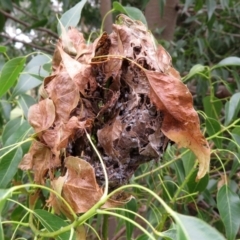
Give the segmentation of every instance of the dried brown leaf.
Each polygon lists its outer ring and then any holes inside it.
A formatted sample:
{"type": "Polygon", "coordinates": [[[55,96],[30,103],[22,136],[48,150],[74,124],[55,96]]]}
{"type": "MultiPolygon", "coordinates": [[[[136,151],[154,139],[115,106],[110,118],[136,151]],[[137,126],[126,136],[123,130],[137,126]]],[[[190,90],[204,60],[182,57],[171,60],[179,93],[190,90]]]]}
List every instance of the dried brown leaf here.
{"type": "Polygon", "coordinates": [[[34,129],[36,133],[38,133],[43,131],[49,128],[53,123],[55,119],[55,107],[52,100],[47,98],[30,107],[28,115],[28,120],[31,125],[34,129]]]}
{"type": "Polygon", "coordinates": [[[46,89],[50,97],[54,103],[56,110],[56,118],[55,123],[60,121],[61,122],[65,123],[69,120],[71,111],[77,106],[80,96],[76,85],[69,76],[68,72],[63,71],[57,75],[46,87],[46,89]]]}
{"type": "Polygon", "coordinates": [[[23,170],[33,170],[34,174],[34,180],[37,184],[38,183],[44,184],[45,181],[44,178],[49,169],[59,166],[60,166],[60,160],[53,156],[51,151],[49,147],[45,145],[38,141],[33,141],[33,142],[28,153],[24,155],[23,159],[22,160],[19,165],[19,168],[23,170]]]}
{"type": "Polygon", "coordinates": [[[164,112],[164,118],[162,128],[162,130],[167,137],[173,141],[180,147],[185,147],[190,149],[194,152],[198,159],[199,163],[199,169],[197,177],[199,179],[203,177],[209,169],[210,157],[210,149],[208,144],[206,140],[202,134],[200,130],[200,125],[198,116],[196,111],[194,110],[192,97],[188,89],[178,78],[161,73],[146,70],[145,72],[151,86],[149,96],[151,100],[155,103],[158,109],[164,112]]]}
{"type": "Polygon", "coordinates": [[[103,147],[105,151],[108,155],[113,157],[118,158],[120,157],[118,152],[114,149],[114,141],[120,139],[121,134],[123,130],[123,127],[121,122],[119,119],[115,119],[114,121],[110,123],[105,125],[102,129],[98,130],[97,134],[99,143],[103,147]]]}
{"type": "Polygon", "coordinates": [[[100,189],[96,181],[95,177],[95,173],[93,167],[86,161],[76,157],[69,157],[65,159],[65,165],[67,169],[67,174],[66,172],[67,177],[65,182],[63,186],[62,195],[67,201],[76,213],[80,213],[85,212],[90,209],[93,205],[97,203],[103,194],[102,189],[100,189]]]}

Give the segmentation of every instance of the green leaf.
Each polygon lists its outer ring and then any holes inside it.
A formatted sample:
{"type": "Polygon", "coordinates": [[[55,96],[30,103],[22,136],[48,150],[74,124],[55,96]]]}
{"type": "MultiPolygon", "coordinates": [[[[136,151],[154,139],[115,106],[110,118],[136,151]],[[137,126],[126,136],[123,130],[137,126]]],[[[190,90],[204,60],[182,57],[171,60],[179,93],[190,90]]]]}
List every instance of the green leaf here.
{"type": "Polygon", "coordinates": [[[29,74],[32,73],[42,76],[45,76],[46,73],[42,72],[42,68],[44,64],[49,63],[51,63],[51,57],[47,55],[40,54],[35,56],[29,61],[29,62],[26,66],[24,70],[25,71],[29,73],[29,74]],[[36,66],[37,68],[37,69],[35,68],[36,66]]]}
{"type": "Polygon", "coordinates": [[[10,0],[1,0],[0,2],[3,9],[12,11],[13,10],[12,1],[10,0]]]}
{"type": "MultiPolygon", "coordinates": [[[[188,151],[187,153],[183,155],[182,160],[184,168],[185,176],[187,176],[192,170],[194,168],[196,157],[192,151],[188,151]]],[[[183,151],[185,150],[180,150],[183,151]]]]}
{"type": "Polygon", "coordinates": [[[177,235],[177,230],[174,228],[170,228],[172,229],[168,229],[167,231],[162,232],[162,236],[164,236],[164,240],[175,240],[177,235]]]}
{"type": "MultiPolygon", "coordinates": [[[[60,19],[60,21],[65,28],[66,29],[68,29],[69,26],[76,27],[79,22],[81,17],[81,13],[84,6],[87,1],[88,0],[83,0],[81,1],[73,7],[64,13],[60,19]]],[[[61,35],[61,28],[59,22],[57,27],[59,36],[61,35]]]]}
{"type": "Polygon", "coordinates": [[[183,12],[186,12],[188,8],[192,3],[193,5],[193,0],[186,0],[184,6],[183,12]]]}
{"type": "Polygon", "coordinates": [[[207,174],[202,178],[200,180],[196,182],[196,179],[198,170],[196,169],[191,175],[187,183],[188,189],[189,189],[189,193],[201,192],[205,190],[208,184],[209,179],[209,175],[207,174]]]}
{"type": "MultiPolygon", "coordinates": [[[[125,222],[126,226],[126,232],[127,238],[128,240],[132,239],[132,234],[134,229],[134,225],[132,224],[128,221],[125,222]]],[[[127,203],[125,207],[125,208],[134,212],[137,212],[137,204],[135,199],[133,199],[127,203]]],[[[131,213],[127,212],[125,212],[125,216],[130,219],[133,220],[135,219],[135,215],[131,213]]]]}
{"type": "Polygon", "coordinates": [[[4,233],[2,225],[1,214],[0,216],[0,239],[4,240],[5,238],[4,237],[4,233]]]}
{"type": "Polygon", "coordinates": [[[215,229],[200,219],[194,217],[188,216],[183,215],[176,213],[177,217],[177,240],[225,240],[225,238],[215,229]]]}
{"type": "Polygon", "coordinates": [[[195,75],[200,73],[204,71],[205,70],[205,66],[204,66],[200,64],[197,64],[193,66],[190,70],[188,74],[189,75],[186,75],[183,79],[183,81],[186,81],[195,75]]]}
{"type": "Polygon", "coordinates": [[[219,62],[216,66],[218,67],[221,66],[233,66],[235,65],[240,66],[240,59],[239,57],[231,56],[232,57],[228,57],[219,62]]]}
{"type": "Polygon", "coordinates": [[[43,19],[39,21],[34,22],[29,28],[30,29],[32,29],[45,26],[48,22],[48,19],[44,18],[46,19],[43,19]]]}
{"type": "Polygon", "coordinates": [[[0,158],[0,177],[1,175],[0,182],[0,188],[4,188],[7,187],[8,183],[12,180],[18,169],[18,166],[22,158],[22,148],[20,147],[18,148],[13,150],[7,154],[2,158],[0,158]]]}
{"type": "Polygon", "coordinates": [[[42,84],[42,81],[28,74],[21,74],[19,78],[19,80],[17,84],[13,90],[12,97],[15,97],[19,95],[28,91],[29,90],[42,84]]]}
{"type": "Polygon", "coordinates": [[[7,140],[12,134],[16,132],[19,127],[22,123],[22,119],[20,118],[16,118],[11,120],[10,120],[5,126],[3,130],[2,136],[2,140],[4,147],[5,145],[7,140]]]}
{"type": "Polygon", "coordinates": [[[149,240],[149,238],[146,234],[142,234],[142,235],[136,238],[136,240],[149,240]]]}
{"type": "Polygon", "coordinates": [[[22,70],[25,63],[26,59],[25,57],[20,57],[9,60],[3,67],[2,72],[0,78],[0,87],[1,85],[0,92],[0,97],[1,97],[12,87],[16,80],[18,76],[22,70]]]}
{"type": "Polygon", "coordinates": [[[21,94],[18,99],[18,103],[22,110],[23,110],[25,118],[27,119],[28,117],[28,111],[30,107],[31,106],[36,103],[36,102],[34,98],[26,94],[21,94]]]}
{"type": "MultiPolygon", "coordinates": [[[[39,220],[46,229],[50,232],[52,232],[60,229],[68,225],[64,220],[59,217],[48,212],[44,210],[40,209],[36,209],[35,211],[34,209],[34,214],[39,220]]],[[[63,240],[70,239],[70,231],[66,232],[65,232],[57,236],[56,239],[63,240]]]]}
{"type": "Polygon", "coordinates": [[[204,111],[208,117],[218,120],[220,113],[222,109],[222,102],[218,99],[214,97],[208,96],[207,96],[203,98],[203,101],[204,111]]]}
{"type": "Polygon", "coordinates": [[[6,146],[16,143],[19,143],[20,145],[20,142],[27,138],[30,133],[30,131],[32,128],[28,122],[27,121],[23,121],[22,123],[15,132],[13,132],[9,138],[8,138],[6,142],[6,146]]]}
{"type": "Polygon", "coordinates": [[[185,178],[185,173],[183,163],[182,161],[177,161],[173,163],[172,166],[174,166],[174,170],[175,169],[178,181],[179,182],[183,182],[185,178]]]}
{"type": "Polygon", "coordinates": [[[220,0],[221,7],[224,9],[229,7],[229,0],[220,0]]]}
{"type": "MultiPolygon", "coordinates": [[[[5,64],[5,60],[1,54],[0,57],[0,71],[2,71],[2,69],[5,64]]],[[[1,76],[1,72],[0,74],[1,76]]]]}
{"type": "MultiPolygon", "coordinates": [[[[210,118],[206,118],[205,123],[206,123],[206,127],[208,135],[211,136],[220,131],[221,130],[221,126],[219,122],[220,121],[218,121],[214,119],[209,117],[210,118]]],[[[222,148],[222,138],[218,138],[222,136],[222,133],[219,133],[218,136],[215,137],[211,139],[216,144],[217,148],[222,148]]]]}
{"type": "Polygon", "coordinates": [[[208,20],[210,20],[214,12],[217,5],[215,0],[208,0],[206,1],[208,13],[208,20]]]}
{"type": "Polygon", "coordinates": [[[29,63],[25,67],[23,72],[20,76],[18,82],[13,90],[12,97],[15,97],[29,90],[42,84],[42,79],[50,74],[42,67],[47,63],[51,62],[51,58],[49,56],[45,55],[38,55],[34,57],[33,57],[29,63]]]}
{"type": "Polygon", "coordinates": [[[239,93],[235,93],[230,99],[226,114],[225,125],[228,125],[233,119],[234,121],[237,116],[240,110],[240,93],[238,92],[239,93]]]}
{"type": "Polygon", "coordinates": [[[217,197],[217,205],[220,215],[225,227],[227,239],[230,240],[234,240],[239,229],[240,225],[240,201],[239,197],[236,193],[232,192],[230,188],[226,185],[223,185],[218,192],[217,197]]]}
{"type": "Polygon", "coordinates": [[[2,212],[2,211],[4,208],[5,203],[7,199],[7,198],[11,196],[11,192],[10,189],[0,189],[0,216],[2,212]]]}
{"type": "Polygon", "coordinates": [[[7,121],[9,121],[12,108],[12,106],[6,98],[6,96],[5,94],[2,98],[1,103],[0,101],[2,108],[2,114],[7,121]]]}
{"type": "Polygon", "coordinates": [[[0,46],[0,53],[5,53],[7,49],[6,46],[0,46]]]}
{"type": "Polygon", "coordinates": [[[140,21],[147,26],[147,22],[145,17],[142,12],[142,11],[134,7],[127,6],[123,6],[118,2],[114,1],[116,2],[113,2],[113,8],[117,11],[118,11],[127,15],[132,19],[140,21]]]}

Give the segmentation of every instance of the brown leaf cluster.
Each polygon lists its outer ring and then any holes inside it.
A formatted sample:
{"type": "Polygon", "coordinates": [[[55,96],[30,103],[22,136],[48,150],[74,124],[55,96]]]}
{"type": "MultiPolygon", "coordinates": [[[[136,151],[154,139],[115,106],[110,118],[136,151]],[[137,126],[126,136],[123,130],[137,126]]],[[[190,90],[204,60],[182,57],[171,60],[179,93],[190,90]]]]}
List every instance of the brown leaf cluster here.
{"type": "MultiPolygon", "coordinates": [[[[127,182],[139,165],[154,159],[158,160],[162,155],[170,138],[181,147],[190,148],[196,155],[200,163],[199,178],[203,177],[208,170],[209,160],[209,146],[200,131],[199,120],[196,112],[193,108],[192,97],[187,88],[181,81],[179,74],[171,65],[171,58],[162,46],[155,44],[153,37],[144,25],[121,14],[118,19],[122,24],[113,24],[113,32],[109,35],[104,33],[91,44],[86,43],[81,33],[72,27],[57,43],[52,63],[52,74],[44,80],[40,101],[29,109],[29,121],[35,131],[37,136],[28,153],[24,157],[19,167],[33,171],[35,183],[45,184],[46,179],[50,179],[52,188],[62,195],[76,213],[85,212],[90,208],[101,198],[105,181],[102,167],[96,153],[92,148],[86,136],[87,130],[104,161],[108,176],[110,191],[127,182]]],[[[48,202],[58,212],[69,214],[67,207],[52,193],[48,202]]],[[[108,202],[104,205],[108,207],[123,204],[130,197],[121,194],[108,202]]]]}

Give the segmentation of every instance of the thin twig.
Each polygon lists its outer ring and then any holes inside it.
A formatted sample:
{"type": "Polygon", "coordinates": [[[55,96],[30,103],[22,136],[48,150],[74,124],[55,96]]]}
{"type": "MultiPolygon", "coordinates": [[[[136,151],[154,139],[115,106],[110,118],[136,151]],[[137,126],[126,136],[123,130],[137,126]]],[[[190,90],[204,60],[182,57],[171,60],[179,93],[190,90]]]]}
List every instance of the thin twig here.
{"type": "Polygon", "coordinates": [[[34,20],[38,21],[40,20],[36,17],[30,14],[28,14],[30,13],[26,11],[18,6],[17,4],[13,3],[12,3],[14,8],[15,8],[19,11],[23,13],[27,16],[33,19],[34,20]]]}
{"type": "Polygon", "coordinates": [[[41,50],[47,53],[53,54],[54,49],[53,51],[53,49],[49,49],[44,47],[42,47],[38,45],[36,45],[30,42],[31,43],[29,43],[25,41],[14,38],[11,37],[2,33],[0,33],[0,36],[8,39],[14,42],[19,42],[24,44],[25,45],[29,46],[33,48],[35,48],[39,50],[41,50]]]}
{"type": "MultiPolygon", "coordinates": [[[[31,25],[17,18],[16,18],[10,14],[6,12],[1,9],[0,8],[0,13],[1,13],[8,18],[11,19],[16,22],[22,25],[27,28],[31,28],[31,25]]],[[[50,30],[42,27],[39,27],[34,30],[36,30],[48,33],[50,35],[55,38],[58,38],[58,35],[50,30]]]]}

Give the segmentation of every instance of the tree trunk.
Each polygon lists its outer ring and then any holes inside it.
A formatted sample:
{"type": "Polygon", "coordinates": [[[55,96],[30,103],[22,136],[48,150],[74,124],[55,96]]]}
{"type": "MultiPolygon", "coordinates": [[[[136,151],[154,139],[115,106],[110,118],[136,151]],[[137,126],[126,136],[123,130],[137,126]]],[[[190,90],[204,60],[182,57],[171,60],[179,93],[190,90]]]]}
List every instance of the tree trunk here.
{"type": "Polygon", "coordinates": [[[176,23],[178,12],[178,8],[179,0],[167,0],[165,5],[164,7],[163,16],[161,16],[161,14],[159,0],[150,0],[146,7],[145,12],[145,13],[147,20],[149,29],[152,31],[157,38],[161,38],[169,41],[173,39],[176,23]],[[164,28],[163,32],[160,34],[156,33],[156,28],[164,28]]]}
{"type": "MultiPolygon", "coordinates": [[[[107,12],[111,10],[111,0],[101,0],[100,3],[100,11],[102,20],[103,20],[107,12]]],[[[107,33],[111,33],[112,31],[112,24],[113,22],[112,18],[112,14],[108,14],[106,18],[105,17],[104,26],[103,30],[107,32],[107,33]]]]}

